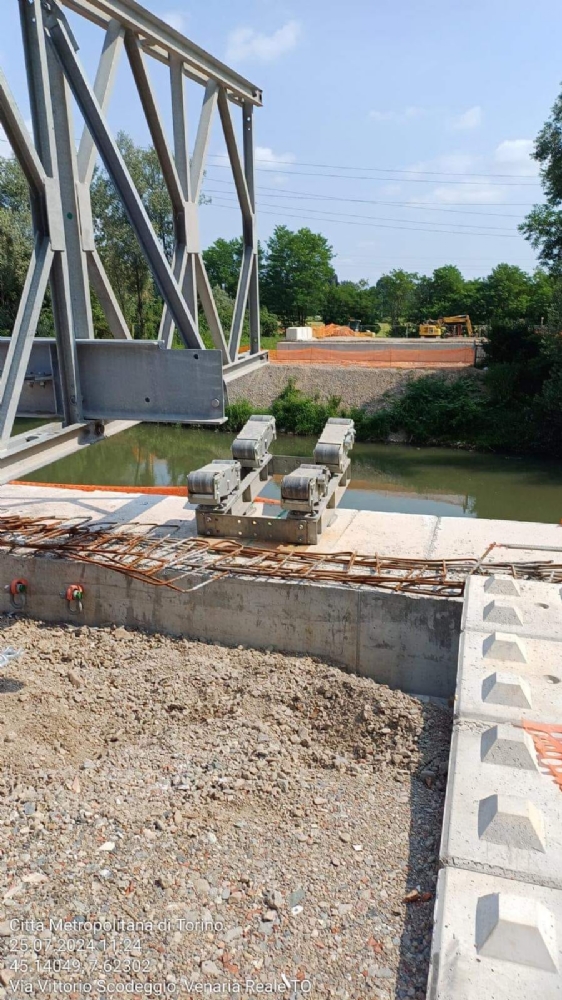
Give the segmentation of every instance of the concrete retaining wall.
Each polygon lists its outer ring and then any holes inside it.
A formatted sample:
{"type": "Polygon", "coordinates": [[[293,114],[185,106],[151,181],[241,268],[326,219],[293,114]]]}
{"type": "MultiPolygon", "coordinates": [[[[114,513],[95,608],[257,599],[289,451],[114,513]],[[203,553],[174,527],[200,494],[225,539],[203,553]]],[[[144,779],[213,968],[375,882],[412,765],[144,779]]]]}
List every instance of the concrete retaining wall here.
{"type": "Polygon", "coordinates": [[[333,395],[340,396],[344,405],[364,408],[369,413],[381,408],[385,394],[398,395],[403,392],[409,382],[429,374],[437,374],[449,380],[480,377],[482,373],[473,368],[455,369],[408,369],[341,367],[328,365],[300,364],[281,365],[276,364],[266,366],[242,376],[228,385],[228,401],[233,402],[243,398],[260,408],[268,407],[287,384],[290,378],[294,379],[297,387],[309,396],[318,395],[322,401],[333,395]]]}
{"type": "MultiPolygon", "coordinates": [[[[242,644],[257,648],[270,648],[289,653],[319,656],[346,669],[409,692],[447,698],[454,693],[462,604],[459,600],[418,597],[357,587],[237,577],[220,578],[185,594],[141,582],[102,567],[37,556],[24,556],[0,553],[0,587],[21,576],[30,584],[25,613],[49,621],[72,621],[90,625],[115,624],[192,637],[228,645],[242,644]],[[85,590],[84,610],[80,616],[71,615],[62,594],[71,583],[81,583],[85,590]]],[[[10,610],[8,594],[0,588],[0,609],[5,612],[10,610]]]]}

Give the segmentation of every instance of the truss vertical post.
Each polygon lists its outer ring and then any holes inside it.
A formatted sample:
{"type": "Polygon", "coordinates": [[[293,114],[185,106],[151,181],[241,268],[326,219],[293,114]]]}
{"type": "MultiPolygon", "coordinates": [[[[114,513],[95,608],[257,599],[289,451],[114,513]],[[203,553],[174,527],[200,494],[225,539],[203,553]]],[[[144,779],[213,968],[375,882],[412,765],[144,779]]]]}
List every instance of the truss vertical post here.
{"type": "Polygon", "coordinates": [[[218,105],[224,136],[242,216],[243,242],[243,255],[229,340],[229,354],[232,363],[237,360],[242,333],[243,323],[247,305],[253,264],[254,246],[254,213],[244,167],[241,160],[229,107],[227,94],[223,87],[218,90],[218,105]]]}
{"type": "MultiPolygon", "coordinates": [[[[97,296],[103,311],[112,336],[117,339],[132,339],[131,335],[96,248],[91,203],[91,185],[98,151],[86,125],[82,133],[77,159],[78,179],[78,194],[82,245],[87,257],[87,267],[91,285],[97,296]]],[[[110,98],[123,45],[124,31],[119,21],[113,19],[108,24],[94,84],[94,92],[102,110],[106,109],[110,98]]]]}
{"type": "Polygon", "coordinates": [[[82,412],[74,338],[74,324],[68,265],[68,255],[65,251],[65,231],[63,222],[52,104],[41,0],[19,0],[31,112],[36,148],[47,177],[46,194],[51,248],[54,252],[50,274],[51,295],[60,374],[60,387],[64,421],[66,425],[81,422],[82,412]]]}
{"type": "Polygon", "coordinates": [[[250,337],[250,353],[257,353],[260,349],[260,313],[259,290],[259,261],[258,256],[255,199],[254,160],[253,120],[253,105],[248,102],[244,102],[242,107],[243,123],[243,142],[244,170],[247,186],[252,208],[252,245],[253,257],[251,267],[248,302],[250,337]]]}
{"type": "Polygon", "coordinates": [[[79,184],[70,92],[60,65],[52,49],[48,46],[47,53],[56,153],[65,238],[67,264],[74,330],[74,338],[79,339],[94,339],[94,334],[86,256],[82,243],[78,196],[79,184]]]}

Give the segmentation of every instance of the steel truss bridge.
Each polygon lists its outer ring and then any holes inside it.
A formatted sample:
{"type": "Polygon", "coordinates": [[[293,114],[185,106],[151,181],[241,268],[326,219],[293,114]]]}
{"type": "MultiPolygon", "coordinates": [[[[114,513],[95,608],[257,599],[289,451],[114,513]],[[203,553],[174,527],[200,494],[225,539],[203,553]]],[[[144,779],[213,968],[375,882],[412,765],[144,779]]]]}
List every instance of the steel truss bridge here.
{"type": "Polygon", "coordinates": [[[0,67],[0,121],[29,185],[35,241],[11,339],[0,339],[0,483],[10,480],[142,421],[218,424],[224,420],[225,387],[248,368],[267,363],[267,353],[260,350],[259,294],[254,181],[253,111],[263,100],[259,89],[132,0],[15,0],[19,6],[33,134],[32,140],[0,67]],[[98,155],[115,187],[164,303],[157,342],[133,340],[95,244],[90,187],[98,155]],[[198,207],[212,123],[218,113],[242,216],[243,253],[231,330],[223,330],[207,274],[199,242],[198,207]],[[118,63],[124,48],[172,205],[175,243],[173,260],[169,263],[105,118],[118,63]],[[64,7],[105,30],[95,81],[88,81],[64,7]],[[148,70],[153,59],[168,66],[174,138],[169,145],[148,70]],[[184,83],[186,77],[202,86],[202,106],[193,144],[189,148],[184,83]],[[47,286],[50,290],[55,332],[54,339],[35,337],[47,286]],[[113,339],[95,339],[89,290],[96,293],[113,339]],[[16,415],[54,417],[54,421],[33,432],[11,436],[16,415]],[[198,326],[199,302],[207,321],[214,348],[205,348],[198,326]],[[77,149],[74,140],[73,97],[86,126],[77,149]],[[249,311],[250,351],[242,356],[239,351],[245,312],[249,311]],[[242,152],[238,146],[232,110],[242,115],[242,152]],[[183,349],[171,350],[176,330],[183,349]]]}

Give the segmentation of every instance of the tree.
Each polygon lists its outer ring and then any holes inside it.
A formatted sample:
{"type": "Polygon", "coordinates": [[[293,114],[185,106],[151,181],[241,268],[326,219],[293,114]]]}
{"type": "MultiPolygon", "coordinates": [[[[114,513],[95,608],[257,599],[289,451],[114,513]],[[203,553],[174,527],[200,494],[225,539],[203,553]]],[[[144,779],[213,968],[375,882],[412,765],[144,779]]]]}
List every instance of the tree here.
{"type": "MultiPolygon", "coordinates": [[[[33,246],[33,236],[28,183],[15,157],[0,157],[0,333],[6,335],[11,334],[13,328],[33,246]]],[[[38,334],[44,336],[53,335],[53,325],[49,292],[47,291],[38,326],[38,334]]]]}
{"type": "Polygon", "coordinates": [[[557,98],[552,108],[550,116],[539,133],[535,141],[533,157],[541,166],[541,179],[546,201],[545,205],[535,205],[519,228],[538,253],[540,261],[553,273],[562,273],[562,92],[557,98]]]}
{"type": "MultiPolygon", "coordinates": [[[[162,304],[140,245],[129,222],[121,201],[107,173],[98,166],[94,174],[91,191],[96,243],[101,257],[128,324],[135,338],[156,337],[162,304]]],[[[174,243],[174,232],[172,208],[154,147],[145,148],[135,145],[132,139],[123,132],[117,134],[117,143],[133,181],[167,257],[171,261],[174,243]]]]}
{"type": "Polygon", "coordinates": [[[295,232],[282,225],[276,227],[267,244],[263,265],[261,284],[262,296],[265,305],[280,317],[284,325],[304,325],[308,316],[318,313],[322,307],[327,287],[334,278],[332,265],[333,251],[326,238],[305,227],[295,232]]]}
{"type": "Polygon", "coordinates": [[[243,243],[242,238],[238,237],[230,240],[219,238],[202,253],[211,286],[220,288],[233,298],[236,296],[242,258],[243,243]]]}
{"type": "Polygon", "coordinates": [[[495,267],[486,280],[484,290],[484,300],[487,320],[502,323],[527,319],[530,313],[533,291],[532,279],[519,266],[502,263],[495,267]]]}
{"type": "Polygon", "coordinates": [[[390,321],[392,332],[397,332],[402,324],[411,318],[412,309],[415,305],[415,294],[419,278],[418,274],[406,272],[400,269],[394,269],[388,275],[384,275],[377,281],[376,289],[381,305],[382,315],[390,321]]]}
{"type": "Polygon", "coordinates": [[[365,279],[357,282],[344,281],[336,285],[334,284],[329,285],[326,291],[322,312],[324,322],[328,324],[333,323],[340,325],[347,325],[351,322],[355,321],[371,327],[376,326],[379,314],[378,298],[375,287],[370,285],[365,279]]]}
{"type": "Polygon", "coordinates": [[[466,298],[465,281],[458,267],[451,265],[445,265],[434,270],[431,282],[431,291],[433,302],[432,315],[443,316],[454,315],[465,313],[467,302],[466,298]]]}

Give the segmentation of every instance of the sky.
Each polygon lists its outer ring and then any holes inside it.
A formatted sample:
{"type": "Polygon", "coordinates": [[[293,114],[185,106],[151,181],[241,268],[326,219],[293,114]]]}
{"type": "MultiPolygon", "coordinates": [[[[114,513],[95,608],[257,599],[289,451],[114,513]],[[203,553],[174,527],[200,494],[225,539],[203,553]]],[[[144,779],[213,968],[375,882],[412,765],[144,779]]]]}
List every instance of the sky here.
{"type": "MultiPolygon", "coordinates": [[[[147,0],[145,6],[263,90],[263,107],[254,110],[259,240],[266,241],[277,223],[296,229],[304,225],[326,236],[335,253],[334,266],[340,279],[375,281],[394,267],[426,274],[442,264],[455,263],[467,278],[485,275],[500,261],[516,264],[532,272],[537,258],[516,227],[533,204],[542,200],[537,168],[530,155],[535,136],[548,116],[562,81],[562,6],[554,0],[408,0],[397,2],[362,0],[240,0],[236,1],[147,0]]],[[[200,207],[201,238],[204,247],[220,236],[231,239],[242,231],[218,117],[214,124],[204,188],[212,203],[200,207]]],[[[17,1],[3,0],[0,62],[25,119],[29,119],[17,1]]],[[[150,138],[126,59],[123,54],[108,114],[112,130],[125,129],[137,143],[148,145],[150,138]]],[[[102,30],[73,15],[68,15],[85,69],[92,80],[103,39],[102,30]]],[[[171,118],[167,69],[150,59],[151,75],[167,128],[171,118]]],[[[195,133],[202,95],[201,87],[188,82],[186,94],[191,139],[195,133]]],[[[0,153],[7,155],[10,147],[0,135],[0,153]]],[[[233,117],[238,120],[242,112],[232,106],[233,117]]],[[[75,131],[78,138],[81,126],[76,114],[75,131]]]]}

